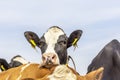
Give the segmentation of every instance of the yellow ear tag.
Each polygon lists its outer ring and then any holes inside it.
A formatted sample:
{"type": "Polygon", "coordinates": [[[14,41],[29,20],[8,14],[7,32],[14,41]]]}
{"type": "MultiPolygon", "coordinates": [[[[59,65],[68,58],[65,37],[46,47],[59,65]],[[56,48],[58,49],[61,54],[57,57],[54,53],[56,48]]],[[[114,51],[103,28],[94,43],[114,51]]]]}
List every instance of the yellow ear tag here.
{"type": "Polygon", "coordinates": [[[78,39],[76,38],[75,38],[72,44],[74,47],[77,43],[78,39]]]}
{"type": "Polygon", "coordinates": [[[37,51],[35,52],[38,52],[36,48],[35,47],[37,46],[35,42],[33,42],[35,41],[31,39],[30,41],[32,48],[33,48],[37,51]]]}
{"type": "Polygon", "coordinates": [[[32,47],[35,48],[36,46],[36,42],[35,44],[34,40],[31,39],[30,42],[32,47]]]}
{"type": "Polygon", "coordinates": [[[6,70],[2,64],[1,67],[4,72],[6,70]]]}
{"type": "MultiPolygon", "coordinates": [[[[78,38],[75,38],[72,44],[75,48],[78,47],[77,44],[78,38]]],[[[74,50],[75,50],[75,49],[74,48],[74,50]]]]}

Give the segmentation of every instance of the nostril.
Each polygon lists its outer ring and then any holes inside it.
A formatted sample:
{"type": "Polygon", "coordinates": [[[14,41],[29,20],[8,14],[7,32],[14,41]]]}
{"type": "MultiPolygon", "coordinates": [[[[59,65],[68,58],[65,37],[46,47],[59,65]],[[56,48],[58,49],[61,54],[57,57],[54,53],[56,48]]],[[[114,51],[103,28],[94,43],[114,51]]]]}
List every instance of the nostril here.
{"type": "Polygon", "coordinates": [[[43,62],[45,59],[45,57],[43,55],[42,58],[43,62]]]}
{"type": "Polygon", "coordinates": [[[52,59],[56,59],[54,58],[57,56],[53,55],[52,59]]]}
{"type": "Polygon", "coordinates": [[[54,59],[56,57],[54,56],[51,58],[54,59]]]}

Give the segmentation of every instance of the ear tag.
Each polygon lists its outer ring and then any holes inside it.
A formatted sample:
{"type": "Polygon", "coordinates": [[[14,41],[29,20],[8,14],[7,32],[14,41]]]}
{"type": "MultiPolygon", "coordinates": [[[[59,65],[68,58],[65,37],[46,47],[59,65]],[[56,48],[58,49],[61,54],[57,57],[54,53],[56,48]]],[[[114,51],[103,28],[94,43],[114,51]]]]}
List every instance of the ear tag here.
{"type": "Polygon", "coordinates": [[[75,38],[72,44],[74,47],[77,43],[78,39],[76,38],[75,38]]]}
{"type": "Polygon", "coordinates": [[[36,48],[35,47],[37,46],[35,42],[33,42],[35,41],[31,39],[30,41],[32,48],[33,48],[37,51],[35,52],[38,52],[36,48]]]}
{"type": "Polygon", "coordinates": [[[6,70],[2,64],[1,67],[4,72],[6,70]]]}
{"type": "Polygon", "coordinates": [[[75,38],[72,44],[73,45],[75,49],[74,50],[76,49],[77,46],[78,48],[77,44],[78,38],[75,38]]]}
{"type": "Polygon", "coordinates": [[[35,49],[36,46],[36,42],[35,44],[34,40],[31,39],[30,42],[32,47],[35,49]]]}

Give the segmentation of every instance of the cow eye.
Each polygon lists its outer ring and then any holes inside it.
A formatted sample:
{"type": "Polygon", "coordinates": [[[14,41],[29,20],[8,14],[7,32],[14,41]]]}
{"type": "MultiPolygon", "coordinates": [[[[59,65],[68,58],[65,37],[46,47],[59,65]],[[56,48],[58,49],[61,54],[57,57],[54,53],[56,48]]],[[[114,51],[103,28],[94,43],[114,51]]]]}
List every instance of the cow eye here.
{"type": "Polygon", "coordinates": [[[57,44],[64,45],[68,42],[64,41],[60,41],[61,42],[57,42],[59,43],[57,44]]]}
{"type": "Polygon", "coordinates": [[[45,42],[41,41],[40,42],[39,48],[40,47],[41,47],[45,45],[45,42]]]}

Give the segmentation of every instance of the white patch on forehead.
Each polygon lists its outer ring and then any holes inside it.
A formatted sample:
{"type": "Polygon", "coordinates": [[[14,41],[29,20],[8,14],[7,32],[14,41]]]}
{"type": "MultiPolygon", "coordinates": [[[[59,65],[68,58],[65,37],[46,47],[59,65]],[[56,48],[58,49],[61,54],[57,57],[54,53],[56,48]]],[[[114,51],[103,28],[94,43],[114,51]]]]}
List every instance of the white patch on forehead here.
{"type": "Polygon", "coordinates": [[[13,61],[17,61],[23,64],[25,64],[29,63],[29,62],[21,57],[17,57],[13,59],[13,61]]]}
{"type": "Polygon", "coordinates": [[[45,34],[44,37],[48,46],[47,49],[45,53],[50,53],[48,52],[52,53],[51,52],[55,53],[54,49],[55,45],[56,42],[57,44],[57,40],[58,40],[60,35],[64,35],[65,33],[60,29],[56,27],[52,27],[54,28],[50,28],[45,34]]]}
{"type": "Polygon", "coordinates": [[[53,73],[49,76],[47,77],[51,80],[77,80],[77,78],[75,74],[73,74],[73,72],[65,65],[60,65],[56,67],[53,73]]]}

